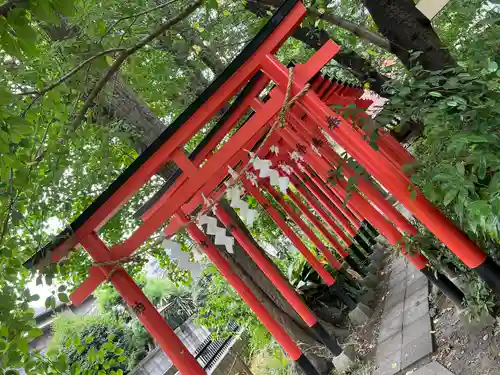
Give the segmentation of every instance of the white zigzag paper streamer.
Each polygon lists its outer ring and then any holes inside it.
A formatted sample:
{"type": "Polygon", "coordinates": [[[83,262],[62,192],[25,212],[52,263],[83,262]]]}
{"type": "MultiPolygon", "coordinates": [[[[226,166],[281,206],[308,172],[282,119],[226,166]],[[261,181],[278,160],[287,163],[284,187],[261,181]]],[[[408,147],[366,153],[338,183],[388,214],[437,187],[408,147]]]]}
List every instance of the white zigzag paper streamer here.
{"type": "Polygon", "coordinates": [[[234,238],[226,235],[226,227],[221,228],[217,226],[217,219],[206,215],[201,215],[198,220],[198,224],[202,225],[206,224],[207,226],[206,233],[210,235],[215,235],[215,242],[214,240],[215,245],[224,245],[228,253],[234,253],[233,247],[234,243],[234,238]]]}
{"type": "Polygon", "coordinates": [[[239,209],[239,216],[243,218],[248,225],[252,225],[257,215],[257,211],[253,209],[249,208],[248,203],[239,197],[244,193],[244,189],[236,185],[227,189],[227,195],[230,202],[231,203],[231,207],[239,209]]]}
{"type": "Polygon", "coordinates": [[[165,239],[162,243],[162,245],[172,261],[177,261],[178,267],[191,273],[192,279],[197,279],[201,274],[202,270],[200,264],[197,262],[191,262],[189,259],[189,254],[181,250],[181,245],[174,241],[169,239],[165,239]]]}
{"type": "Polygon", "coordinates": [[[264,178],[269,177],[271,185],[278,188],[282,193],[286,193],[289,185],[290,181],[288,177],[280,177],[279,173],[275,170],[271,168],[272,162],[266,159],[261,159],[256,156],[252,163],[253,167],[259,171],[259,177],[264,178]]]}

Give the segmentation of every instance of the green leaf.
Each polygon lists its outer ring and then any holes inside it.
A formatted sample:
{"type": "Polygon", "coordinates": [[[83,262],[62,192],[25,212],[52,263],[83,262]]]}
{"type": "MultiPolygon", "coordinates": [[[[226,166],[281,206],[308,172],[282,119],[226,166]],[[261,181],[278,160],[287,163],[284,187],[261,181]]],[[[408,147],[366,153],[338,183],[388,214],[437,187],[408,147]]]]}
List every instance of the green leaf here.
{"type": "Polygon", "coordinates": [[[459,190],[457,189],[450,189],[452,190],[448,190],[445,195],[444,198],[443,202],[444,206],[448,206],[455,198],[457,195],[459,190]]]}
{"type": "Polygon", "coordinates": [[[94,347],[91,347],[87,354],[87,357],[88,361],[92,362],[96,360],[96,352],[94,347]]]}
{"type": "Polygon", "coordinates": [[[68,367],[67,359],[66,355],[62,354],[60,354],[55,363],[55,367],[61,372],[66,372],[66,371],[68,367]]]}
{"type": "Polygon", "coordinates": [[[26,23],[11,24],[19,40],[22,40],[27,43],[34,44],[38,41],[37,40],[38,35],[36,31],[26,22],[26,23]]]}
{"type": "Polygon", "coordinates": [[[58,298],[61,302],[65,303],[69,302],[69,299],[66,293],[58,293],[58,298]]]}
{"type": "Polygon", "coordinates": [[[24,53],[27,57],[35,57],[40,54],[35,43],[30,43],[30,42],[24,39],[19,39],[18,41],[20,47],[24,53]]]}
{"type": "Polygon", "coordinates": [[[462,223],[464,216],[464,210],[465,208],[462,202],[459,201],[461,200],[457,200],[454,206],[454,210],[462,223]]]}
{"type": "Polygon", "coordinates": [[[115,345],[112,343],[105,343],[102,345],[102,349],[103,348],[110,352],[114,352],[115,348],[115,345]]]}
{"type": "Polygon", "coordinates": [[[216,0],[207,0],[206,5],[208,10],[209,9],[218,9],[218,1],[216,0]]]}
{"type": "Polygon", "coordinates": [[[21,353],[26,354],[28,353],[29,349],[29,345],[28,340],[27,340],[24,338],[18,338],[17,341],[17,346],[21,353]]]}
{"type": "Polygon", "coordinates": [[[93,336],[87,336],[85,339],[85,343],[88,344],[89,344],[94,340],[93,336]]]}
{"type": "Polygon", "coordinates": [[[488,192],[491,194],[500,193],[500,172],[497,171],[493,176],[489,184],[488,188],[488,192]]]}
{"type": "Polygon", "coordinates": [[[0,86],[0,105],[4,105],[12,102],[13,100],[13,96],[11,92],[4,87],[2,86],[0,86]]]}
{"type": "Polygon", "coordinates": [[[490,73],[496,72],[498,69],[498,64],[494,61],[489,61],[488,66],[488,68],[487,68],[490,73]]]}
{"type": "Polygon", "coordinates": [[[494,215],[499,216],[500,216],[500,196],[497,196],[492,202],[492,211],[494,215]]]}
{"type": "Polygon", "coordinates": [[[490,212],[490,207],[487,201],[478,200],[473,202],[468,205],[468,210],[473,214],[478,217],[481,216],[487,216],[490,212]]]}
{"type": "Polygon", "coordinates": [[[73,1],[69,0],[51,0],[53,5],[55,9],[63,15],[67,17],[73,16],[75,13],[76,9],[73,3],[73,1]]]}
{"type": "Polygon", "coordinates": [[[442,97],[442,94],[438,92],[434,91],[429,92],[429,95],[435,97],[442,97]]]}
{"type": "MultiPolygon", "coordinates": [[[[46,0],[44,1],[38,1],[33,3],[33,10],[35,14],[36,18],[37,18],[50,24],[59,24],[60,20],[59,16],[53,10],[51,2],[46,0]]],[[[56,0],[56,2],[62,1],[64,0],[56,0]]]]}
{"type": "Polygon", "coordinates": [[[73,346],[73,342],[71,337],[67,339],[65,343],[65,348],[68,349],[72,347],[73,346]]]}
{"type": "Polygon", "coordinates": [[[123,362],[128,358],[125,356],[120,356],[117,358],[117,362],[119,363],[123,362]]]}
{"type": "Polygon", "coordinates": [[[1,326],[0,327],[0,337],[6,337],[7,339],[9,331],[9,330],[7,326],[3,325],[1,326]]]}
{"type": "Polygon", "coordinates": [[[411,91],[412,90],[408,87],[404,87],[400,89],[399,94],[400,96],[404,96],[403,97],[408,95],[411,91]]]}
{"type": "Polygon", "coordinates": [[[486,176],[487,168],[486,161],[484,157],[481,157],[477,171],[477,175],[479,179],[483,180],[486,176]]]}
{"type": "Polygon", "coordinates": [[[81,370],[81,367],[79,363],[73,363],[71,367],[71,370],[70,374],[72,375],[76,375],[80,374],[81,370]]]}
{"type": "Polygon", "coordinates": [[[51,308],[55,308],[56,304],[56,301],[54,296],[49,296],[45,301],[45,306],[47,309],[51,308]]]}
{"type": "Polygon", "coordinates": [[[31,339],[33,339],[43,335],[43,330],[39,328],[32,328],[28,333],[27,337],[31,339]]]}
{"type": "Polygon", "coordinates": [[[7,54],[21,60],[23,59],[23,57],[19,43],[19,41],[8,33],[4,33],[0,35],[0,43],[3,48],[7,54]]]}
{"type": "Polygon", "coordinates": [[[96,23],[97,30],[99,35],[104,35],[106,33],[107,29],[107,27],[104,21],[102,20],[98,20],[96,23]]]}
{"type": "Polygon", "coordinates": [[[412,191],[410,197],[411,200],[415,200],[415,199],[417,195],[417,190],[415,189],[413,190],[412,191]]]}

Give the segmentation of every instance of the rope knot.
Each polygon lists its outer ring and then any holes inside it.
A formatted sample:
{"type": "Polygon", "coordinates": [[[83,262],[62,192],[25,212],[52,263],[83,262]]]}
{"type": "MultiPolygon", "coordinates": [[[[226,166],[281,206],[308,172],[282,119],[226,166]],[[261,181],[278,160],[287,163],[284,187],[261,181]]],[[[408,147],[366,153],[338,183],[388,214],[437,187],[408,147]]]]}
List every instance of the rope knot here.
{"type": "Polygon", "coordinates": [[[291,98],[291,92],[293,80],[293,67],[290,67],[289,70],[288,82],[286,90],[285,97],[283,104],[278,116],[280,125],[282,128],[286,126],[286,115],[295,102],[300,98],[306,94],[310,87],[310,85],[308,82],[301,90],[301,91],[291,98]]]}

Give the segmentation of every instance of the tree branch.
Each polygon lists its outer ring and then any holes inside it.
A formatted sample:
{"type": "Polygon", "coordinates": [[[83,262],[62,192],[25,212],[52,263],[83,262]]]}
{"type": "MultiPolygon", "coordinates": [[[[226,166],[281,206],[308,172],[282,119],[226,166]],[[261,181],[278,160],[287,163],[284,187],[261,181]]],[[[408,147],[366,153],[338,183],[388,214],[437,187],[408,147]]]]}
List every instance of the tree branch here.
{"type": "MultiPolygon", "coordinates": [[[[332,13],[326,10],[322,13],[313,8],[308,8],[308,14],[318,19],[321,19],[336,26],[340,27],[367,41],[376,45],[385,50],[390,52],[390,44],[388,40],[382,36],[364,27],[347,20],[332,13]]],[[[283,3],[283,0],[257,0],[255,3],[270,6],[277,8],[283,3]]]]}
{"type": "Polygon", "coordinates": [[[197,0],[196,2],[186,8],[176,16],[160,25],[158,28],[149,35],[145,37],[135,45],[127,49],[120,54],[104,76],[99,80],[87,98],[81,110],[80,110],[72,124],[72,130],[76,129],[80,124],[89,108],[91,107],[94,101],[97,96],[107,83],[120,68],[122,64],[126,61],[126,59],[152,41],[171,27],[181,21],[193,12],[202,4],[204,0],[197,0]]]}
{"type": "Polygon", "coordinates": [[[2,230],[0,234],[0,244],[2,243],[4,238],[8,231],[10,217],[11,217],[12,212],[16,199],[17,195],[18,194],[14,195],[13,169],[11,168],[10,167],[9,182],[10,183],[9,192],[10,196],[9,203],[4,221],[3,220],[2,230]]]}
{"type": "Polygon", "coordinates": [[[0,16],[2,16],[7,17],[8,13],[8,12],[17,7],[24,1],[22,0],[10,0],[1,5],[0,6],[0,16]]]}
{"type": "Polygon", "coordinates": [[[308,12],[313,17],[320,19],[349,31],[364,40],[376,45],[381,48],[385,50],[390,52],[390,42],[384,37],[379,34],[372,31],[364,27],[347,20],[334,14],[330,12],[326,11],[322,13],[315,9],[309,7],[308,12]]]}
{"type": "Polygon", "coordinates": [[[118,19],[109,27],[101,38],[101,42],[120,22],[133,18],[137,18],[141,16],[159,9],[163,8],[176,2],[180,0],[172,0],[167,2],[166,2],[145,10],[136,14],[129,16],[122,17],[118,19]]]}
{"type": "Polygon", "coordinates": [[[98,58],[104,55],[113,53],[126,51],[126,48],[117,48],[115,49],[111,49],[99,52],[99,53],[87,59],[78,65],[73,69],[51,84],[40,90],[31,91],[23,92],[16,95],[22,96],[31,95],[37,94],[35,95],[41,96],[63,83],[75,74],[82,68],[89,63],[98,58]]]}

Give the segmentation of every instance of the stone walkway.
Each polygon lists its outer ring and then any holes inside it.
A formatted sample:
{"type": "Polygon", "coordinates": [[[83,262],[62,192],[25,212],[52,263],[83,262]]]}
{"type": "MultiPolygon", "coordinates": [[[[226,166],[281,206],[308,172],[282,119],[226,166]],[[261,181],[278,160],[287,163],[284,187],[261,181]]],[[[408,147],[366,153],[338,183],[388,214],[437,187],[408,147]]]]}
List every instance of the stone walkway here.
{"type": "MultiPolygon", "coordinates": [[[[372,375],[393,375],[406,368],[433,352],[433,348],[428,298],[429,292],[428,279],[413,266],[407,264],[403,258],[398,258],[390,266],[390,273],[388,293],[386,297],[380,328],[376,356],[376,369],[372,375]]],[[[421,373],[416,371],[413,375],[441,374],[445,375],[447,372],[425,372],[423,367],[421,373]]]]}
{"type": "Polygon", "coordinates": [[[434,361],[419,369],[411,373],[411,375],[454,375],[453,373],[440,364],[438,362],[434,361]]]}

